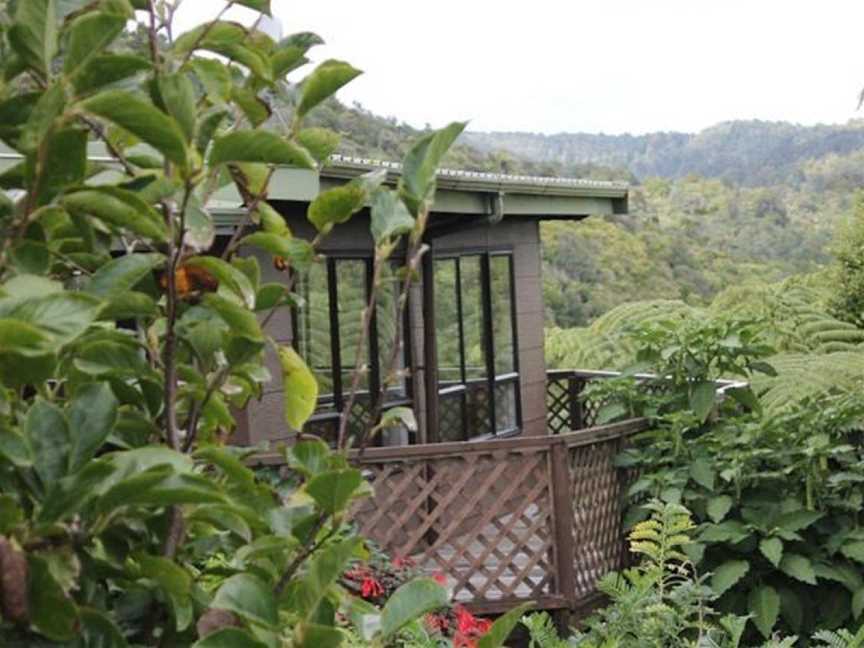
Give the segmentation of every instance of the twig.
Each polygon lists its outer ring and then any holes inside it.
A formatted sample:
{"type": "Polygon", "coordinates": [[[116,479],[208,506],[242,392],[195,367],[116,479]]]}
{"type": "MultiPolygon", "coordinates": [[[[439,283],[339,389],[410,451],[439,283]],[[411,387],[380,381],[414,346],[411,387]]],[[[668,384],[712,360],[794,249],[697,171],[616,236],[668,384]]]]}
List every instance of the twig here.
{"type": "MultiPolygon", "coordinates": [[[[279,596],[290,581],[293,576],[305,560],[321,547],[328,539],[334,535],[335,531],[331,530],[320,539],[303,548],[300,552],[288,566],[281,576],[274,589],[274,593],[279,596]]],[[[321,514],[315,524],[311,533],[311,537],[317,535],[323,527],[329,516],[326,514],[321,514]]]]}
{"type": "Polygon", "coordinates": [[[189,50],[184,57],[181,63],[181,67],[187,63],[191,58],[194,52],[209,33],[225,14],[234,4],[235,0],[229,0],[216,17],[212,21],[208,23],[193,43],[189,50]]]}
{"type": "Polygon", "coordinates": [[[246,212],[242,221],[234,231],[223,253],[222,258],[227,260],[235,251],[241,235],[251,220],[251,216],[262,201],[266,200],[267,196],[267,188],[274,172],[276,168],[270,167],[262,185],[262,191],[254,196],[244,189],[242,183],[236,183],[242,194],[246,203],[246,212]]]}
{"type": "Polygon", "coordinates": [[[127,174],[134,176],[136,173],[134,168],[128,161],[122,151],[111,142],[101,124],[84,115],[79,115],[80,119],[90,127],[93,131],[106,145],[111,155],[116,158],[118,162],[122,165],[127,174]]]}
{"type": "Polygon", "coordinates": [[[344,450],[347,446],[347,428],[351,412],[355,403],[360,384],[360,380],[363,373],[363,356],[366,351],[366,343],[370,334],[372,318],[375,312],[377,301],[377,290],[384,261],[376,255],[373,271],[372,288],[362,315],[361,331],[355,355],[354,369],[352,373],[352,379],[348,401],[344,406],[340,415],[337,442],[337,448],[344,450]]]}

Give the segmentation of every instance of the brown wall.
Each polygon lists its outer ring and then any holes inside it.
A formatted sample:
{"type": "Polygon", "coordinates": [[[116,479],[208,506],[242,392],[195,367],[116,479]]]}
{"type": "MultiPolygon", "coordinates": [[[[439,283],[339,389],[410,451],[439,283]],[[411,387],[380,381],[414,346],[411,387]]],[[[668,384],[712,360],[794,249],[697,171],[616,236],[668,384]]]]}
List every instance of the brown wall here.
{"type": "MultiPolygon", "coordinates": [[[[544,307],[542,297],[539,227],[538,220],[517,216],[494,226],[486,225],[433,239],[433,252],[452,252],[462,248],[512,250],[516,287],[517,326],[523,429],[524,434],[545,434],[545,369],[543,343],[544,307]]],[[[247,422],[237,437],[252,443],[268,440],[290,440],[293,434],[284,423],[282,412],[281,380],[277,359],[269,350],[267,362],[274,378],[265,388],[262,401],[250,403],[246,415],[247,422]]],[[[417,285],[412,293],[410,316],[412,335],[410,341],[416,370],[412,378],[416,412],[421,429],[419,440],[425,439],[425,415],[423,333],[424,323],[421,286],[417,285]]],[[[372,249],[368,213],[363,211],[346,224],[335,227],[321,249],[326,254],[358,252],[372,249]]],[[[305,219],[305,204],[277,203],[277,207],[283,214],[296,236],[311,239],[315,233],[305,219]]],[[[287,344],[291,342],[291,323],[288,309],[283,309],[268,323],[267,332],[279,342],[287,344]]],[[[261,255],[262,282],[287,281],[288,275],[275,270],[266,255],[261,255]]]]}

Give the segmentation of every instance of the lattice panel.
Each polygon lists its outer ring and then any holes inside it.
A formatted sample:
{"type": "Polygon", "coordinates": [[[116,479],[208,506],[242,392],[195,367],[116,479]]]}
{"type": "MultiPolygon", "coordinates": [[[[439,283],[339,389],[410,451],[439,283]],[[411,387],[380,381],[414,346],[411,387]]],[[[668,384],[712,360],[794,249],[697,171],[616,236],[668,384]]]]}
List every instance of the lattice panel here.
{"type": "Polygon", "coordinates": [[[368,465],[369,473],[375,492],[374,502],[357,516],[363,534],[375,541],[391,555],[412,557],[428,573],[442,572],[446,575],[456,600],[470,603],[537,598],[552,594],[555,572],[552,555],[554,538],[547,451],[529,451],[458,455],[415,462],[394,462],[368,465]]]}
{"type": "Polygon", "coordinates": [[[440,397],[439,405],[439,431],[442,441],[462,441],[467,439],[466,432],[464,428],[464,394],[461,392],[440,397]]]}
{"type": "Polygon", "coordinates": [[[492,432],[490,420],[490,407],[488,386],[485,383],[481,384],[471,384],[466,392],[467,421],[468,427],[467,434],[468,438],[491,434],[492,432]]]}
{"type": "Polygon", "coordinates": [[[621,523],[621,499],[624,481],[623,476],[614,463],[614,459],[623,446],[620,438],[588,446],[575,447],[570,450],[571,500],[573,504],[574,526],[576,589],[577,596],[588,595],[594,591],[597,580],[608,572],[622,568],[626,557],[626,550],[621,523]]]}
{"type": "Polygon", "coordinates": [[[549,378],[546,384],[547,418],[547,428],[551,434],[561,434],[571,430],[569,378],[549,378]]]}

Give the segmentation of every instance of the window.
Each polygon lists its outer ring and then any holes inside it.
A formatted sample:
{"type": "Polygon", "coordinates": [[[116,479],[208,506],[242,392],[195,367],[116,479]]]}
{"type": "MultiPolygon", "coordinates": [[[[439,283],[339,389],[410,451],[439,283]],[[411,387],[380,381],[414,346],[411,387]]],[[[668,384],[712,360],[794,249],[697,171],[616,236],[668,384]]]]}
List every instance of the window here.
{"type": "MultiPolygon", "coordinates": [[[[295,347],[315,373],[320,385],[318,408],[305,429],[331,442],[336,440],[339,417],[349,401],[361,332],[362,315],[371,290],[373,266],[371,257],[329,257],[324,264],[316,264],[306,273],[298,277],[297,291],[303,300],[303,306],[295,311],[294,326],[295,347]]],[[[350,419],[350,432],[356,433],[369,423],[375,407],[373,400],[378,394],[389,365],[398,325],[403,327],[402,343],[405,350],[397,359],[397,372],[405,367],[409,346],[404,322],[397,322],[398,315],[397,302],[400,287],[393,268],[387,267],[382,274],[382,284],[378,295],[376,311],[371,323],[370,337],[365,347],[363,361],[369,368],[361,377],[350,419]]],[[[384,406],[411,405],[410,386],[403,373],[401,378],[387,389],[384,406]]]]}
{"type": "Polygon", "coordinates": [[[454,441],[517,432],[521,423],[513,286],[512,257],[508,252],[468,254],[436,257],[434,264],[435,320],[439,383],[439,441],[454,441]]]}

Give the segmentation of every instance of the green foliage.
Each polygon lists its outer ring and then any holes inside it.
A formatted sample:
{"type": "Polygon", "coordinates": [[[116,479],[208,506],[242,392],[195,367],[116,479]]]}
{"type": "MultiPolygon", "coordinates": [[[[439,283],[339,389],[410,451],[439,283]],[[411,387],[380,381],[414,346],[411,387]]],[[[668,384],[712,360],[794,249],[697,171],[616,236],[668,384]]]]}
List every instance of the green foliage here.
{"type": "MultiPolygon", "coordinates": [[[[347,461],[348,438],[335,451],[314,440],[281,451],[291,473],[285,483],[261,478],[248,467],[252,449],[231,446],[235,417],[271,378],[263,360],[268,345],[279,355],[287,424],[300,432],[314,409],[319,385],[302,355],[271,340],[261,323],[295,300],[292,283],[261,285],[257,257],[240,257],[238,248],[263,250],[305,278],[317,264],[315,247],[329,230],[375,199],[400,216],[410,208],[397,192],[368,177],[349,184],[350,201],[316,200],[313,221],[324,225],[314,243],[294,238],[281,216],[265,201],[275,164],[315,169],[338,139],[331,131],[303,128],[303,117],[358,74],[348,64],[329,61],[318,67],[298,86],[284,76],[305,63],[305,53],[322,39],[304,32],[277,43],[259,30],[224,21],[211,22],[174,37],[172,22],[178,2],[21,0],[0,11],[0,46],[4,80],[0,87],[0,138],[24,160],[3,176],[0,200],[0,465],[0,642],[4,645],[337,646],[347,634],[335,623],[358,602],[339,581],[347,566],[369,552],[346,518],[356,501],[370,492],[362,473],[347,461]],[[216,256],[211,197],[230,181],[243,198],[245,214],[216,256]],[[297,106],[289,133],[264,129],[273,96],[297,106]],[[87,146],[99,140],[111,166],[87,160],[87,146]],[[122,30],[136,15],[143,20],[131,34],[122,30]],[[242,236],[254,224],[261,230],[242,236]]],[[[385,606],[365,610],[383,629],[368,638],[377,646],[447,598],[442,586],[421,579],[404,585],[385,606]]],[[[434,190],[435,168],[462,126],[455,123],[412,148],[408,168],[418,168],[417,224],[410,228],[413,241],[420,241],[434,190]]],[[[377,257],[384,260],[409,229],[386,218],[377,257]]],[[[382,425],[413,420],[411,411],[379,416],[382,425]]],[[[241,0],[239,4],[267,14],[268,0],[241,0]]],[[[407,260],[416,267],[422,251],[417,247],[407,260]]],[[[361,341],[367,331],[351,331],[361,341]]]]}
{"type": "MultiPolygon", "coordinates": [[[[862,455],[857,441],[864,404],[855,390],[844,393],[827,390],[779,408],[763,394],[763,409],[747,391],[729,389],[723,398],[712,397],[714,414],[708,416],[698,388],[722,376],[740,377],[757,384],[774,380],[770,347],[760,342],[771,333],[731,317],[701,317],[672,323],[660,321],[636,327],[630,336],[639,347],[635,355],[660,377],[642,385],[640,399],[627,390],[621,401],[656,419],[655,429],[642,435],[635,446],[619,456],[619,464],[636,470],[640,476],[629,488],[631,524],[651,512],[641,502],[648,496],[688,507],[698,525],[694,540],[684,551],[701,572],[711,574],[708,584],[717,598],[716,609],[750,617],[745,636],[770,638],[776,631],[808,635],[818,629],[832,629],[857,621],[861,611],[861,581],[857,510],[864,497],[860,490],[862,455]]],[[[603,398],[614,399],[614,389],[602,389],[603,398]]]]}

